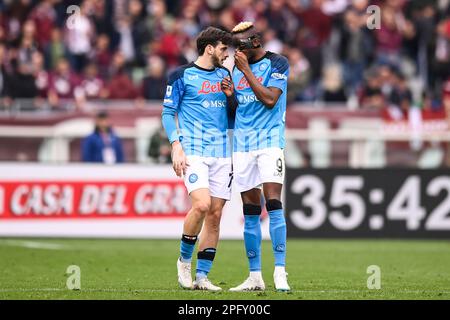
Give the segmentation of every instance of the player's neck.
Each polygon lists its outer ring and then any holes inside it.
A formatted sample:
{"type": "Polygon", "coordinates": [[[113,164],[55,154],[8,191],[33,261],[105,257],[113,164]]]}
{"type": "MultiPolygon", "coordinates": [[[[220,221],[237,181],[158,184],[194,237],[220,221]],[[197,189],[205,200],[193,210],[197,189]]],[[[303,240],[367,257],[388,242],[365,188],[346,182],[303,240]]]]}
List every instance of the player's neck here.
{"type": "Polygon", "coordinates": [[[258,48],[254,57],[250,60],[249,59],[249,63],[255,63],[253,62],[258,61],[262,59],[266,54],[266,50],[264,48],[260,47],[261,48],[258,48]]]}
{"type": "Polygon", "coordinates": [[[215,68],[212,62],[210,57],[206,55],[202,55],[201,57],[200,55],[194,63],[201,68],[209,70],[213,70],[215,68]]]}

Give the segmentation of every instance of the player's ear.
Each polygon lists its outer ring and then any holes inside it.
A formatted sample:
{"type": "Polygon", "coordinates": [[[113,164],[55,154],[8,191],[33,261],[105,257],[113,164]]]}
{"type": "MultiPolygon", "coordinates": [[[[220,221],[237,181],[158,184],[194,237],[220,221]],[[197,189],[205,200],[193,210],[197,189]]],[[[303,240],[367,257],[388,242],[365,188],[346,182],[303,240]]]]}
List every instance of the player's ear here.
{"type": "Polygon", "coordinates": [[[210,44],[209,43],[206,47],[206,51],[209,55],[213,55],[214,53],[214,47],[210,44]]]}

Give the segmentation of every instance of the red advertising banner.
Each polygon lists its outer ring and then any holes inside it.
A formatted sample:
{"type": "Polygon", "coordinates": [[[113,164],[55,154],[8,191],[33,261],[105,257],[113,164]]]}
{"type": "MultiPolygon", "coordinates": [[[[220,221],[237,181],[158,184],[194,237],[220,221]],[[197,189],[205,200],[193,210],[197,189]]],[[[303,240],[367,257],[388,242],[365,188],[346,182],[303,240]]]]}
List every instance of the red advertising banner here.
{"type": "MultiPolygon", "coordinates": [[[[176,176],[171,165],[146,164],[142,165],[130,164],[117,165],[89,164],[4,163],[3,163],[0,166],[0,237],[37,237],[132,238],[179,239],[183,231],[184,217],[192,206],[182,179],[176,176]]],[[[239,192],[234,192],[231,200],[224,207],[221,222],[221,237],[225,239],[242,239],[243,223],[242,203],[239,192]]],[[[269,239],[268,219],[263,219],[262,224],[262,235],[264,239],[269,239]]]]}
{"type": "Polygon", "coordinates": [[[182,181],[171,181],[159,180],[150,182],[146,181],[91,181],[87,179],[82,181],[2,181],[0,185],[0,220],[7,219],[21,219],[50,218],[65,219],[70,218],[81,219],[104,218],[183,218],[186,214],[190,207],[188,196],[182,181]]]}

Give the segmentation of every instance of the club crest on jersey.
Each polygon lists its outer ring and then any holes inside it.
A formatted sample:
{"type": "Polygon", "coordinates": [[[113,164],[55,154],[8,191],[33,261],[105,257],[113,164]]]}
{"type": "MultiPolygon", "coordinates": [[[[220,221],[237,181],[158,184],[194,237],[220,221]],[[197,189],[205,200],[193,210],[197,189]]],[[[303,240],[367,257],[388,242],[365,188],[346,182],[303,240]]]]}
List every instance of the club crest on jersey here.
{"type": "Polygon", "coordinates": [[[262,71],[266,70],[268,66],[268,64],[266,63],[261,63],[259,67],[259,70],[262,71]]]}
{"type": "Polygon", "coordinates": [[[198,94],[202,94],[217,93],[222,91],[221,88],[220,82],[216,82],[215,84],[211,84],[211,82],[207,80],[202,83],[202,87],[201,88],[198,92],[198,94]]]}
{"type": "MultiPolygon", "coordinates": [[[[239,82],[237,88],[238,90],[242,90],[250,87],[250,85],[244,75],[239,82]]],[[[263,79],[262,77],[259,77],[257,78],[258,82],[262,83],[263,79]]]]}

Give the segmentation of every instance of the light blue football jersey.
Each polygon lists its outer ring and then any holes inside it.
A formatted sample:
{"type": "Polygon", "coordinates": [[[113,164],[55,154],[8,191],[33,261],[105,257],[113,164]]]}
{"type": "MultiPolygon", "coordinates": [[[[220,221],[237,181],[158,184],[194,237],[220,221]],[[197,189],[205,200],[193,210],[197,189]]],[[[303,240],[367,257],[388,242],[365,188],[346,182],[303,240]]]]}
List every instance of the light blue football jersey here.
{"type": "Polygon", "coordinates": [[[229,114],[226,96],[221,90],[221,82],[224,77],[231,76],[226,68],[205,69],[198,66],[193,62],[178,68],[170,74],[163,105],[162,119],[165,130],[171,143],[177,139],[181,142],[186,155],[195,155],[207,157],[230,157],[232,149],[228,131],[232,128],[233,122],[229,114]],[[179,132],[175,126],[172,119],[174,114],[178,115],[179,132]]]}
{"type": "Polygon", "coordinates": [[[252,71],[260,83],[266,87],[275,87],[280,89],[282,93],[274,107],[271,110],[258,100],[243,73],[235,67],[232,76],[238,103],[234,127],[233,151],[244,152],[272,147],[285,148],[285,119],[287,87],[287,81],[289,73],[289,64],[287,59],[283,56],[270,52],[266,52],[265,56],[250,65],[252,71]]]}

